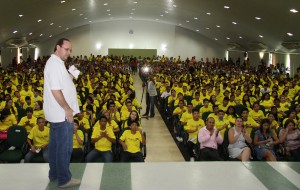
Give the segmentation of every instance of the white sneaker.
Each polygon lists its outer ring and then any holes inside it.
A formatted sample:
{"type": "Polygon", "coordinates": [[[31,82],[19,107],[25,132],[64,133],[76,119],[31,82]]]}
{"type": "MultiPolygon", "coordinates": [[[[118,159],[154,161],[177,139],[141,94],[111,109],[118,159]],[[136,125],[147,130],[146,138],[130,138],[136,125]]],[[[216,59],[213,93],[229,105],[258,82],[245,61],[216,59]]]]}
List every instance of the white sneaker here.
{"type": "Polygon", "coordinates": [[[195,160],[195,158],[194,157],[190,157],[190,162],[194,162],[195,160]]]}
{"type": "Polygon", "coordinates": [[[183,142],[183,138],[182,138],[178,136],[176,137],[177,141],[182,142],[183,142]]]}

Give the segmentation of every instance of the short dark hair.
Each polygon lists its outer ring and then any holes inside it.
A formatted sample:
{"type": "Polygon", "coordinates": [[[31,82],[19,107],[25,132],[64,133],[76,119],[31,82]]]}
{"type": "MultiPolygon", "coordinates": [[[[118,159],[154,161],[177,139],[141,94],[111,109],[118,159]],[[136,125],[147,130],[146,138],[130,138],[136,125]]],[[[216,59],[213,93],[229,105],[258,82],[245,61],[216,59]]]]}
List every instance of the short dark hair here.
{"type": "Polygon", "coordinates": [[[64,43],[64,41],[69,41],[70,43],[70,40],[66,38],[62,38],[58,40],[54,48],[54,52],[56,52],[57,48],[56,49],[57,45],[62,46],[64,43]]]}

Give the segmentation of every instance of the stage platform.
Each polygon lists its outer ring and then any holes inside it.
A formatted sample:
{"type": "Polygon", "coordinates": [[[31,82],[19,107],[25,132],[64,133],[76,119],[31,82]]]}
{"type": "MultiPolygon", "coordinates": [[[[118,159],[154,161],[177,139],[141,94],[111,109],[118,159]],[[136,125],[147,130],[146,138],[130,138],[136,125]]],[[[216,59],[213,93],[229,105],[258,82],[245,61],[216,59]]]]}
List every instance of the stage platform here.
{"type": "MultiPolygon", "coordinates": [[[[69,189],[92,190],[192,190],[245,190],[276,189],[281,190],[296,189],[300,189],[300,166],[299,162],[168,162],[162,163],[112,163],[108,164],[98,163],[87,163],[71,164],[70,168],[74,178],[78,178],[82,180],[81,186],[69,189]]],[[[48,164],[27,164],[22,163],[18,164],[0,164],[0,190],[33,190],[58,189],[56,183],[49,183],[48,177],[48,172],[49,168],[48,164]]]]}

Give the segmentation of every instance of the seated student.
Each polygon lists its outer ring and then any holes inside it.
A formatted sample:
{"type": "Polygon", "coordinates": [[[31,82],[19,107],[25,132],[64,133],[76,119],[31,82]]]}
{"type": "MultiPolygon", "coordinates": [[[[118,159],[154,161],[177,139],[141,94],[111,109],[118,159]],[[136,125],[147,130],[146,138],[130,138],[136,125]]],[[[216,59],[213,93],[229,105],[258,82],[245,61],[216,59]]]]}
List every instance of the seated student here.
{"type": "Polygon", "coordinates": [[[203,114],[205,112],[213,112],[212,106],[209,105],[209,100],[208,99],[204,99],[203,101],[203,105],[200,109],[199,111],[200,117],[201,119],[203,114]]]}
{"type": "Polygon", "coordinates": [[[214,128],[215,124],[214,118],[210,117],[209,117],[206,122],[206,126],[202,127],[199,131],[198,138],[200,145],[201,158],[206,161],[219,161],[223,160],[219,154],[218,149],[218,144],[222,144],[223,140],[223,139],[218,129],[214,128]]]}
{"type": "Polygon", "coordinates": [[[35,102],[35,108],[34,106],[33,116],[37,118],[39,117],[43,117],[44,119],[43,101],[42,103],[42,101],[39,101],[35,102]]]}
{"type": "Polygon", "coordinates": [[[90,122],[86,117],[85,119],[84,114],[81,109],[80,112],[75,116],[77,116],[77,120],[79,124],[79,128],[86,134],[89,134],[91,131],[90,132],[91,128],[90,122]]]}
{"type": "Polygon", "coordinates": [[[281,143],[284,143],[285,149],[287,150],[287,154],[292,156],[295,160],[296,161],[300,161],[300,130],[297,128],[295,128],[295,122],[291,119],[287,119],[284,125],[284,129],[280,130],[279,137],[281,143]]]}
{"type": "Polygon", "coordinates": [[[173,116],[178,116],[179,118],[180,119],[183,113],[185,113],[187,110],[187,108],[184,103],[184,100],[179,100],[178,105],[179,106],[175,108],[173,112],[173,116]]]}
{"type": "Polygon", "coordinates": [[[50,138],[50,130],[49,128],[45,126],[45,119],[41,117],[40,116],[37,120],[37,126],[34,126],[30,132],[27,138],[27,141],[30,147],[30,151],[25,155],[24,162],[27,163],[31,162],[32,159],[37,156],[42,154],[45,162],[48,162],[48,146],[50,138]]]}
{"type": "Polygon", "coordinates": [[[200,118],[199,112],[197,109],[193,109],[192,111],[193,115],[193,118],[189,120],[188,120],[187,124],[184,128],[188,134],[189,136],[188,142],[187,144],[190,157],[193,162],[195,156],[193,151],[194,147],[195,143],[196,145],[197,139],[198,131],[205,125],[203,120],[201,119],[200,118]]]}
{"type": "Polygon", "coordinates": [[[80,130],[79,129],[79,124],[78,120],[75,119],[74,121],[73,138],[73,148],[71,156],[71,160],[77,160],[79,157],[79,161],[82,158],[84,153],[82,148],[84,139],[84,135],[82,131],[80,130]]]}
{"type": "Polygon", "coordinates": [[[224,138],[224,134],[227,128],[231,126],[230,125],[229,119],[228,121],[225,117],[224,119],[225,113],[223,110],[219,110],[218,113],[218,117],[215,121],[215,128],[216,128],[220,131],[223,138],[224,138]]]}
{"type": "Polygon", "coordinates": [[[261,122],[259,130],[258,130],[255,132],[254,141],[256,156],[258,160],[266,159],[268,161],[276,161],[276,158],[274,150],[274,145],[278,144],[279,142],[278,138],[277,138],[276,134],[272,133],[272,131],[270,128],[270,121],[267,119],[263,119],[261,122]]]}
{"type": "Polygon", "coordinates": [[[191,102],[193,105],[193,107],[197,107],[196,106],[201,104],[202,103],[200,99],[200,92],[195,92],[195,97],[191,102]]]}
{"type": "Polygon", "coordinates": [[[248,116],[248,114],[249,112],[247,108],[244,108],[242,111],[241,115],[243,120],[243,124],[249,134],[251,134],[252,129],[255,128],[259,128],[260,125],[252,118],[248,116]]]}
{"type": "Polygon", "coordinates": [[[237,116],[237,114],[235,112],[235,108],[233,106],[229,106],[226,112],[227,118],[227,119],[230,123],[231,126],[233,126],[236,120],[237,116]]]}
{"type": "Polygon", "coordinates": [[[120,130],[119,126],[118,125],[111,117],[109,111],[104,111],[103,114],[107,119],[107,127],[111,128],[112,129],[114,133],[118,133],[120,130]]]}
{"type": "Polygon", "coordinates": [[[228,102],[229,102],[229,98],[228,97],[224,97],[222,104],[218,106],[219,111],[220,110],[223,110],[224,112],[227,111],[228,107],[229,107],[228,102]]]}
{"type": "Polygon", "coordinates": [[[288,117],[283,119],[282,123],[284,126],[287,119],[292,119],[294,122],[296,127],[298,128],[299,124],[299,121],[297,117],[296,112],[295,110],[291,110],[287,115],[288,117]]]}
{"type": "Polygon", "coordinates": [[[267,118],[268,118],[271,124],[270,123],[270,128],[272,131],[273,132],[276,134],[278,134],[279,131],[278,130],[280,125],[279,124],[275,119],[274,114],[270,112],[270,113],[267,114],[267,118]]]}
{"type": "Polygon", "coordinates": [[[251,149],[247,146],[246,141],[250,144],[251,142],[252,144],[252,140],[249,134],[243,125],[243,121],[240,117],[236,119],[235,126],[229,129],[228,134],[229,146],[228,144],[229,157],[232,158],[236,158],[242,161],[249,161],[251,156],[251,149]]]}
{"type": "Polygon", "coordinates": [[[33,108],[29,107],[27,108],[26,109],[26,116],[22,117],[19,123],[18,124],[18,125],[23,126],[25,127],[28,133],[31,131],[34,126],[36,126],[37,122],[37,118],[33,116],[33,108]]]}
{"type": "Polygon", "coordinates": [[[265,118],[263,111],[259,110],[260,104],[259,106],[259,102],[258,104],[257,102],[253,104],[253,111],[252,109],[249,113],[249,117],[250,117],[256,121],[257,123],[261,123],[259,122],[264,118],[265,118]]]}
{"type": "Polygon", "coordinates": [[[96,145],[95,146],[95,150],[94,148],[91,152],[90,151],[86,157],[86,162],[91,162],[100,157],[104,158],[104,162],[112,162],[113,160],[112,147],[112,143],[116,143],[116,138],[111,128],[106,127],[107,125],[107,119],[105,116],[101,116],[99,120],[95,125],[93,128],[93,131],[91,139],[91,143],[96,145]]]}
{"type": "Polygon", "coordinates": [[[166,85],[166,90],[162,92],[161,90],[161,98],[164,100],[169,96],[171,95],[171,88],[167,82],[166,81],[167,87],[166,85]]]}
{"type": "Polygon", "coordinates": [[[274,104],[272,100],[271,101],[269,93],[266,93],[262,95],[261,100],[259,103],[262,107],[263,105],[265,109],[267,111],[271,110],[270,109],[274,104]]]}
{"type": "Polygon", "coordinates": [[[140,149],[141,142],[144,146],[146,144],[146,140],[144,135],[143,134],[142,130],[138,127],[138,123],[135,121],[131,121],[129,127],[130,125],[130,130],[125,130],[121,136],[119,142],[122,146],[124,151],[122,153],[121,158],[121,162],[144,162],[143,154],[141,152],[141,147],[140,149]]]}
{"type": "Polygon", "coordinates": [[[93,110],[93,106],[91,105],[87,105],[85,109],[86,109],[84,113],[83,112],[84,118],[88,119],[91,125],[93,125],[95,122],[96,117],[94,112],[93,110]]]}
{"type": "Polygon", "coordinates": [[[138,123],[138,128],[142,128],[140,121],[140,118],[138,112],[136,110],[132,110],[129,115],[127,119],[128,120],[125,120],[123,127],[123,129],[128,129],[129,125],[130,127],[131,122],[135,121],[136,122],[138,123]]]}
{"type": "Polygon", "coordinates": [[[17,121],[15,115],[11,112],[9,108],[6,108],[2,109],[2,110],[0,114],[0,131],[3,130],[7,130],[10,126],[18,124],[17,123],[17,121]]]}
{"type": "Polygon", "coordinates": [[[209,114],[208,117],[211,117],[215,119],[216,121],[218,118],[218,114],[219,110],[218,105],[214,105],[216,106],[213,106],[213,113],[209,114]]]}
{"type": "Polygon", "coordinates": [[[113,102],[109,104],[109,108],[108,111],[111,119],[115,121],[117,123],[119,123],[121,121],[121,117],[119,112],[117,108],[116,107],[115,103],[113,102]]]}
{"type": "Polygon", "coordinates": [[[25,99],[25,103],[23,105],[23,109],[25,109],[29,107],[33,108],[34,106],[34,102],[32,101],[30,96],[26,96],[25,99]]]}
{"type": "Polygon", "coordinates": [[[184,103],[185,106],[187,103],[185,99],[184,101],[184,97],[182,93],[180,92],[179,92],[176,99],[175,99],[174,103],[174,107],[179,106],[179,101],[181,101],[181,99],[184,103]]]}
{"type": "MultiPolygon", "coordinates": [[[[187,110],[187,111],[183,113],[180,119],[181,126],[185,127],[186,126],[188,121],[193,118],[193,112],[192,114],[193,109],[193,105],[192,103],[188,103],[187,110]]],[[[178,136],[178,138],[176,137],[178,141],[182,142],[182,138],[178,136]]],[[[179,131],[179,129],[175,129],[178,131],[179,131]]]]}
{"type": "Polygon", "coordinates": [[[121,121],[123,122],[127,120],[131,112],[131,111],[136,110],[135,107],[134,108],[131,101],[127,101],[129,102],[126,102],[126,109],[123,109],[121,112],[121,121]]]}

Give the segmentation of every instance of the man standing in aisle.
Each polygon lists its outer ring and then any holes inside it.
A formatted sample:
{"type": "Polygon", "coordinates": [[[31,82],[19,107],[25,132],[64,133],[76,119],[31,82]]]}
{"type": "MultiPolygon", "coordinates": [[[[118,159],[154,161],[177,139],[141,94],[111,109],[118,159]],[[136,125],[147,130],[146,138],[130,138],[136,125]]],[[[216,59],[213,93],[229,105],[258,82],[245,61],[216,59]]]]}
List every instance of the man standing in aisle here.
{"type": "Polygon", "coordinates": [[[146,112],[142,115],[148,117],[150,110],[150,118],[154,117],[155,114],[154,109],[155,100],[157,95],[156,85],[154,79],[153,75],[149,75],[149,79],[146,84],[147,84],[146,89],[147,87],[146,100],[146,112]]]}
{"type": "Polygon", "coordinates": [[[44,72],[44,111],[46,120],[50,122],[50,140],[48,148],[50,170],[49,171],[49,178],[51,182],[57,180],[59,188],[66,188],[80,185],[81,181],[77,179],[73,179],[69,168],[72,149],[72,139],[74,123],[73,120],[73,116],[79,112],[79,107],[77,97],[76,88],[73,82],[73,78],[66,68],[64,63],[70,55],[72,51],[72,46],[70,40],[62,38],[55,44],[54,52],[49,59],[46,64],[44,72]]]}

